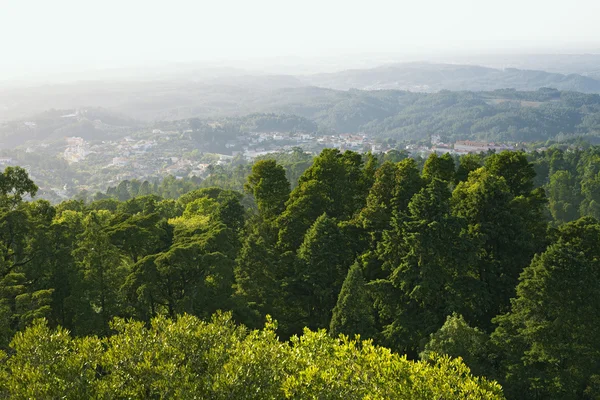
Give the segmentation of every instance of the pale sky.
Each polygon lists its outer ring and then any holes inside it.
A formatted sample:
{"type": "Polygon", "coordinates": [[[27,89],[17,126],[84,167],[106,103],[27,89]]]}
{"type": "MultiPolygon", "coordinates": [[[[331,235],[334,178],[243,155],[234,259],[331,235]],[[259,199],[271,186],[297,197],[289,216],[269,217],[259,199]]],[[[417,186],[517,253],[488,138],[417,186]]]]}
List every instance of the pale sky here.
{"type": "Polygon", "coordinates": [[[381,53],[390,54],[417,54],[426,57],[437,52],[474,52],[515,51],[564,52],[570,49],[600,49],[600,0],[349,0],[105,0],[0,0],[0,80],[52,72],[112,67],[134,66],[168,62],[225,62],[229,60],[245,60],[251,65],[263,60],[281,60],[291,56],[302,59],[381,53]]]}

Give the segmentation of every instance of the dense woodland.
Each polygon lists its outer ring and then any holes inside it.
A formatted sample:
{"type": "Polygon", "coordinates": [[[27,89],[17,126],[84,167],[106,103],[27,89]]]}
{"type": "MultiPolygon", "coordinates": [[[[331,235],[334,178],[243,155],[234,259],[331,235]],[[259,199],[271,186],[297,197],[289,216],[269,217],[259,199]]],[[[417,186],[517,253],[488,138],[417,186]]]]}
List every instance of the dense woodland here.
{"type": "Polygon", "coordinates": [[[8,167],[0,177],[0,346],[0,396],[15,398],[160,398],[164,397],[233,398],[423,398],[593,399],[600,397],[600,245],[600,147],[583,150],[473,154],[457,158],[433,155],[422,162],[397,154],[386,157],[327,149],[313,160],[261,160],[236,176],[221,174],[221,187],[200,187],[192,182],[172,180],[169,196],[147,182],[127,183],[93,201],[70,200],[55,206],[34,197],[38,188],[20,167],[8,167]],[[243,190],[235,189],[243,178],[243,190]]]}

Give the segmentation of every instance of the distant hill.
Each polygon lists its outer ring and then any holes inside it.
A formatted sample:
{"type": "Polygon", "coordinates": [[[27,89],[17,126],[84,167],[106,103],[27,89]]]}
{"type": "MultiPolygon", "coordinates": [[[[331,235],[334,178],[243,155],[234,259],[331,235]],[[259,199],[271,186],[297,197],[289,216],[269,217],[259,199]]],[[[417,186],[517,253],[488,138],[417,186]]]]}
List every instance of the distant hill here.
{"type": "Polygon", "coordinates": [[[447,64],[412,63],[389,65],[371,69],[351,70],[330,74],[297,76],[281,75],[262,75],[212,76],[202,81],[183,80],[108,82],[95,81],[15,88],[0,91],[0,147],[14,147],[31,140],[56,140],[68,135],[99,139],[120,137],[162,121],[177,121],[200,118],[206,123],[225,119],[243,131],[293,130],[326,133],[366,132],[373,135],[403,139],[420,140],[434,133],[453,139],[468,139],[526,141],[546,140],[561,135],[600,135],[600,81],[577,74],[566,75],[540,71],[447,64]],[[62,110],[30,117],[51,109],[62,110]],[[78,110],[86,112],[69,117],[78,110]],[[248,116],[236,121],[239,116],[248,116]]]}
{"type": "Polygon", "coordinates": [[[177,78],[167,76],[162,80],[128,81],[83,81],[70,83],[7,88],[0,90],[0,121],[12,121],[51,109],[103,108],[142,121],[177,120],[191,118],[216,118],[274,111],[307,117],[322,111],[325,105],[334,102],[340,114],[349,107],[358,110],[356,115],[346,117],[345,131],[351,129],[360,115],[376,114],[380,117],[392,111],[388,105],[380,106],[381,99],[376,95],[366,103],[346,105],[345,101],[356,101],[351,93],[339,93],[330,90],[347,91],[353,88],[364,90],[401,90],[430,93],[446,90],[459,91],[489,91],[508,88],[523,91],[534,91],[544,87],[554,88],[563,91],[576,91],[584,93],[600,93],[600,80],[577,74],[566,75],[541,71],[508,68],[502,69],[466,65],[418,63],[388,65],[369,69],[348,70],[334,73],[298,76],[284,75],[253,75],[241,70],[237,75],[230,71],[226,74],[187,73],[177,78]]]}
{"type": "Polygon", "coordinates": [[[454,90],[485,91],[508,88],[519,90],[536,90],[543,87],[549,87],[561,90],[579,91],[585,93],[600,93],[600,81],[591,77],[575,74],[566,75],[535,70],[524,70],[512,68],[500,69],[469,65],[419,63],[406,63],[389,65],[368,69],[359,69],[323,74],[312,75],[304,77],[305,82],[310,85],[341,90],[347,90],[352,88],[368,90],[395,89],[422,92],[434,92],[442,90],[454,90]]]}
{"type": "Polygon", "coordinates": [[[389,90],[364,91],[360,90],[339,91],[315,87],[311,88],[281,89],[251,106],[265,111],[298,115],[315,121],[322,132],[360,132],[403,140],[423,140],[435,133],[449,140],[474,139],[497,141],[542,141],[558,137],[581,136],[600,136],[600,95],[579,93],[546,88],[535,91],[520,91],[506,89],[484,92],[464,91],[460,92],[444,91],[433,93],[416,93],[407,91],[389,90]]]}
{"type": "Polygon", "coordinates": [[[526,70],[538,70],[568,75],[571,74],[577,74],[600,79],[600,48],[593,53],[577,54],[506,54],[468,55],[456,57],[445,58],[443,57],[436,62],[487,66],[486,67],[503,69],[506,68],[514,68],[526,70]]]}
{"type": "Polygon", "coordinates": [[[0,123],[0,148],[9,148],[21,145],[29,141],[53,141],[63,139],[64,137],[77,136],[87,139],[102,140],[127,136],[140,126],[139,122],[114,112],[100,108],[86,108],[84,109],[66,109],[60,110],[52,109],[26,118],[0,123]]]}

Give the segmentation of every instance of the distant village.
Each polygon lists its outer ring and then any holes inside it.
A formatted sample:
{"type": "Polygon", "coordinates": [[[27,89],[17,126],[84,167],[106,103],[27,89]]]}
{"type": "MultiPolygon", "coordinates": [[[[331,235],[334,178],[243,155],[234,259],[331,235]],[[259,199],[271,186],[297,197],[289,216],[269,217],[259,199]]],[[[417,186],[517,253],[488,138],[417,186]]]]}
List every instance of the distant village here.
{"type": "MultiPolygon", "coordinates": [[[[390,143],[380,143],[365,134],[345,134],[317,136],[309,133],[265,132],[263,133],[250,133],[225,144],[228,154],[212,153],[219,158],[214,164],[221,165],[236,157],[242,157],[248,161],[272,153],[288,152],[298,146],[308,152],[316,153],[324,148],[336,148],[342,150],[379,153],[398,148],[390,143]]],[[[152,161],[161,161],[160,165],[149,165],[147,169],[141,163],[145,155],[157,146],[160,139],[147,139],[137,140],[129,136],[117,141],[108,141],[91,145],[81,137],[69,137],[65,139],[66,147],[62,157],[71,164],[81,162],[91,155],[109,155],[103,168],[132,166],[143,169],[152,174],[161,173],[170,174],[184,172],[202,174],[211,163],[195,163],[177,156],[161,157],[152,157],[152,161]]],[[[409,144],[403,147],[410,154],[416,156],[426,156],[431,153],[443,154],[448,153],[461,155],[471,153],[493,151],[514,150],[514,146],[507,144],[470,141],[457,141],[453,143],[442,143],[440,135],[431,135],[431,146],[409,144]]],[[[160,130],[153,130],[152,134],[159,135],[164,142],[171,140],[170,136],[178,132],[164,132],[160,130]]]]}
{"type": "Polygon", "coordinates": [[[501,143],[494,143],[471,141],[467,140],[463,141],[457,141],[451,144],[449,143],[443,143],[439,135],[431,135],[431,146],[419,146],[407,145],[406,148],[411,154],[418,153],[425,155],[432,153],[443,154],[447,153],[461,155],[472,153],[477,153],[490,151],[490,150],[498,152],[506,150],[516,150],[513,145],[501,143]]]}
{"type": "MultiPolygon", "coordinates": [[[[507,144],[470,141],[457,141],[453,143],[444,143],[439,135],[431,135],[431,144],[398,144],[393,141],[382,141],[365,134],[347,133],[332,135],[318,135],[314,133],[272,132],[251,132],[236,136],[234,140],[228,140],[223,143],[221,152],[201,151],[186,148],[186,135],[192,134],[191,130],[173,131],[154,129],[150,133],[113,140],[89,142],[80,137],[66,137],[61,157],[73,168],[87,171],[93,174],[89,182],[83,182],[75,187],[46,187],[63,200],[82,190],[96,191],[103,185],[113,186],[124,179],[153,179],[171,175],[179,179],[186,177],[207,177],[211,172],[213,167],[227,165],[233,162],[250,162],[258,157],[274,153],[289,152],[300,147],[305,152],[317,154],[324,148],[335,148],[360,152],[384,153],[393,150],[402,150],[414,157],[426,157],[432,153],[442,154],[447,153],[460,155],[490,151],[514,150],[514,146],[507,144]]],[[[38,144],[37,147],[27,147],[27,153],[47,150],[47,144],[38,144]]],[[[15,164],[10,157],[0,158],[0,166],[15,164]]],[[[35,178],[41,171],[30,170],[30,174],[35,178]]]]}

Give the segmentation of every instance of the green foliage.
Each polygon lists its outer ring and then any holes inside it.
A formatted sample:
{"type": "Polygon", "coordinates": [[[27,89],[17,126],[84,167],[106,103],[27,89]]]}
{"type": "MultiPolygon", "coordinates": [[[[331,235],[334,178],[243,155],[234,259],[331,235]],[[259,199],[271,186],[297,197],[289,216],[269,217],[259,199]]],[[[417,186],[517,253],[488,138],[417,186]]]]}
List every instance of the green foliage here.
{"type": "Polygon", "coordinates": [[[468,178],[469,173],[478,169],[482,166],[483,161],[481,155],[472,154],[468,154],[460,157],[459,164],[455,176],[455,183],[458,184],[459,182],[466,181],[468,178]]]}
{"type": "Polygon", "coordinates": [[[535,176],[535,172],[532,164],[527,159],[526,155],[522,152],[505,151],[498,154],[494,154],[485,160],[485,168],[493,175],[503,177],[511,192],[514,196],[527,195],[533,188],[533,180],[535,176]]]}
{"type": "Polygon", "coordinates": [[[443,326],[436,332],[431,334],[429,342],[425,345],[424,350],[420,355],[420,358],[426,360],[433,354],[445,354],[455,358],[461,357],[462,359],[475,375],[494,375],[490,360],[488,358],[491,351],[489,344],[489,335],[476,328],[471,327],[461,315],[454,313],[448,316],[443,326]]]}
{"type": "Polygon", "coordinates": [[[373,302],[365,281],[359,264],[355,263],[350,268],[342,286],[338,298],[337,303],[333,311],[330,326],[330,332],[332,336],[337,336],[343,334],[350,336],[357,335],[364,339],[372,338],[376,333],[374,317],[373,302]]]}
{"type": "Polygon", "coordinates": [[[495,319],[498,326],[492,337],[493,341],[504,351],[503,367],[504,379],[512,394],[524,398],[595,398],[599,395],[597,381],[600,371],[597,361],[600,350],[599,320],[600,294],[596,286],[600,278],[600,249],[598,245],[600,238],[600,226],[596,220],[584,218],[560,227],[557,240],[543,253],[535,257],[530,266],[526,268],[521,276],[516,295],[512,301],[510,312],[495,319]]]}
{"type": "Polygon", "coordinates": [[[7,398],[19,399],[42,398],[65,398],[70,399],[97,397],[98,392],[94,384],[98,375],[103,349],[100,340],[92,336],[83,338],[73,339],[66,330],[59,328],[52,331],[43,320],[38,320],[30,328],[16,334],[11,344],[13,351],[12,356],[5,358],[0,374],[3,378],[0,384],[0,394],[7,398]]]}
{"type": "Polygon", "coordinates": [[[279,235],[279,245],[282,249],[289,250],[298,248],[305,233],[318,217],[325,213],[333,218],[348,219],[363,206],[368,188],[365,184],[364,176],[361,172],[362,160],[360,154],[349,151],[341,153],[336,149],[325,149],[314,161],[313,165],[305,171],[300,178],[298,186],[291,193],[284,212],[277,218],[277,224],[280,230],[279,235]]]}
{"type": "Polygon", "coordinates": [[[149,327],[139,322],[117,319],[110,324],[116,333],[103,339],[94,337],[72,338],[63,329],[51,330],[42,320],[16,336],[12,343],[13,353],[9,356],[0,354],[3,359],[0,365],[0,395],[14,399],[43,398],[163,398],[266,399],[294,398],[437,399],[443,397],[471,399],[502,399],[502,390],[496,383],[472,376],[468,368],[458,360],[432,356],[429,361],[411,362],[367,341],[351,341],[346,338],[332,339],[324,331],[314,332],[307,330],[288,344],[279,341],[274,330],[276,325],[269,320],[263,330],[249,331],[234,324],[230,314],[216,314],[209,323],[185,314],[173,322],[161,317],[154,318],[149,327]]]}
{"type": "Polygon", "coordinates": [[[433,353],[462,357],[476,374],[500,380],[511,398],[596,398],[599,385],[597,300],[598,222],[590,217],[573,222],[578,216],[594,216],[600,200],[599,149],[563,148],[539,152],[489,153],[458,158],[432,156],[428,160],[379,156],[327,149],[313,160],[299,149],[259,161],[256,165],[214,172],[222,187],[170,179],[154,184],[131,180],[111,190],[110,197],[87,203],[73,200],[53,207],[48,201],[27,201],[36,188],[23,170],[6,170],[0,202],[0,350],[0,397],[29,398],[139,398],[181,397],[218,398],[429,398],[464,397],[485,398],[487,391],[498,393],[495,385],[473,378],[460,361],[437,357],[433,353]],[[388,350],[337,335],[359,334],[412,359],[423,358],[415,364],[388,350]],[[235,323],[259,328],[268,313],[280,322],[276,335],[271,321],[266,329],[249,332],[235,323]],[[330,332],[307,332],[289,343],[281,342],[301,334],[304,328],[330,328],[330,332]],[[291,194],[288,178],[292,173],[300,179],[291,194]],[[42,371],[54,351],[57,367],[42,371]],[[205,323],[219,309],[233,312],[205,323]],[[27,364],[28,352],[35,352],[41,359],[27,364]],[[237,192],[246,181],[250,197],[237,192]],[[33,321],[46,317],[47,326],[33,321]]]}
{"type": "Polygon", "coordinates": [[[580,189],[578,188],[573,176],[569,171],[559,170],[550,176],[550,182],[548,186],[548,194],[550,211],[555,221],[559,223],[566,223],[574,220],[579,217],[579,211],[577,206],[581,201],[580,189]]]}
{"type": "Polygon", "coordinates": [[[263,315],[272,314],[282,319],[286,293],[285,288],[281,286],[286,274],[292,272],[279,267],[281,262],[275,247],[274,238],[258,226],[247,234],[239,253],[235,267],[236,295],[242,298],[248,308],[263,315]]]}
{"type": "Polygon", "coordinates": [[[335,220],[324,214],[316,220],[311,228],[307,231],[302,244],[298,250],[298,259],[297,270],[295,279],[298,285],[294,296],[303,306],[306,319],[303,324],[311,329],[325,328],[329,326],[332,310],[335,306],[338,294],[347,273],[348,267],[354,256],[344,245],[345,241],[342,233],[335,220]]]}
{"type": "Polygon", "coordinates": [[[390,229],[384,232],[383,238],[377,249],[379,258],[383,263],[383,269],[389,273],[387,277],[374,282],[380,317],[384,323],[383,334],[387,343],[395,349],[415,356],[423,344],[423,339],[443,325],[444,317],[453,311],[475,313],[472,289],[478,285],[473,276],[472,264],[474,257],[474,249],[471,242],[460,236],[465,224],[464,220],[450,214],[450,193],[447,183],[436,178],[412,198],[406,215],[400,214],[393,218],[390,229]]]}
{"type": "Polygon", "coordinates": [[[113,316],[118,315],[118,311],[121,307],[119,288],[127,273],[122,261],[122,256],[119,252],[117,247],[111,243],[110,238],[106,230],[111,214],[106,211],[99,211],[88,214],[83,222],[84,231],[77,238],[77,246],[73,254],[78,263],[79,285],[76,290],[81,306],[75,316],[77,326],[81,328],[77,332],[83,334],[94,333],[107,333],[108,325],[113,316]]]}
{"type": "Polygon", "coordinates": [[[265,219],[270,219],[275,218],[283,211],[290,192],[290,185],[286,177],[284,168],[274,160],[257,161],[252,167],[252,173],[249,177],[245,187],[246,191],[253,195],[257,204],[259,211],[265,219]]]}
{"type": "Polygon", "coordinates": [[[4,172],[0,176],[0,206],[4,207],[13,208],[17,206],[23,199],[23,196],[28,195],[32,197],[36,195],[38,188],[29,177],[25,169],[18,167],[7,167],[4,172]]]}
{"type": "MultiPolygon", "coordinates": [[[[463,237],[473,243],[478,250],[474,273],[478,283],[477,307],[479,314],[477,326],[489,330],[491,318],[501,312],[505,312],[509,304],[509,299],[513,296],[518,277],[522,270],[530,261],[534,254],[542,249],[545,243],[546,224],[542,212],[545,201],[543,193],[535,191],[526,196],[515,197],[503,176],[490,173],[486,167],[470,173],[467,181],[459,183],[452,194],[452,202],[453,214],[466,220],[467,225],[462,231],[463,237]]],[[[520,187],[532,187],[531,181],[517,180],[520,187]]],[[[522,175],[526,177],[529,166],[525,171],[522,175]]]]}
{"type": "Polygon", "coordinates": [[[439,156],[435,153],[432,153],[426,161],[423,170],[423,178],[429,181],[435,179],[439,179],[446,182],[452,182],[455,175],[455,166],[454,161],[449,153],[439,156]]]}

